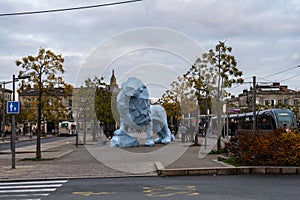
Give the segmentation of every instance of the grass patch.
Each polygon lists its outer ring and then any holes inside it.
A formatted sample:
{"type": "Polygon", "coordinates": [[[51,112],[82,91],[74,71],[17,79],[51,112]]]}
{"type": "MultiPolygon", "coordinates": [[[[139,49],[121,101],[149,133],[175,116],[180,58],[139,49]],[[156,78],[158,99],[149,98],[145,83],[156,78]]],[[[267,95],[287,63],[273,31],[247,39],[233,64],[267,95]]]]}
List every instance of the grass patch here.
{"type": "Polygon", "coordinates": [[[228,158],[221,161],[230,165],[232,165],[236,167],[241,166],[241,164],[235,161],[236,160],[232,158],[228,158]]]}
{"type": "Polygon", "coordinates": [[[225,150],[223,149],[219,150],[212,150],[208,153],[213,155],[216,154],[221,154],[225,153],[225,150]]]}
{"type": "Polygon", "coordinates": [[[54,160],[54,158],[25,158],[21,159],[21,161],[47,161],[54,160]]]}

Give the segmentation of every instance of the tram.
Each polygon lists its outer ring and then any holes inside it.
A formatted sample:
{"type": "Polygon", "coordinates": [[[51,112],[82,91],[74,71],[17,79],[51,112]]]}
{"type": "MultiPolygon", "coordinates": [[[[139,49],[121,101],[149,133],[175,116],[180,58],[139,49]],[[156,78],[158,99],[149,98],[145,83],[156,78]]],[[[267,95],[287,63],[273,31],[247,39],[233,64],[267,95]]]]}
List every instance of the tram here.
{"type": "MultiPolygon", "coordinates": [[[[281,109],[277,108],[279,109],[272,109],[257,111],[256,114],[256,129],[259,130],[274,130],[278,129],[297,130],[297,123],[296,118],[294,114],[291,110],[287,109],[281,109]]],[[[254,118],[253,116],[253,112],[248,112],[250,113],[246,113],[232,114],[228,116],[228,128],[229,128],[231,132],[235,133],[236,130],[249,130],[253,128],[253,122],[254,118]]]]}

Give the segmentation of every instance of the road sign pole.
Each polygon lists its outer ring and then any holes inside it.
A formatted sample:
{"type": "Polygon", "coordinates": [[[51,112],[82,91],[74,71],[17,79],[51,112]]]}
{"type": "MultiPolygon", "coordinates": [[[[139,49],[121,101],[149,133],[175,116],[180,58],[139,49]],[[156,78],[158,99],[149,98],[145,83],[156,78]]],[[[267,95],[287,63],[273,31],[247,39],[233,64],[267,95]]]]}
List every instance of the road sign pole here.
{"type": "Polygon", "coordinates": [[[19,114],[20,110],[20,103],[15,101],[15,81],[22,79],[30,78],[30,76],[23,76],[16,78],[15,79],[15,75],[13,75],[13,81],[12,79],[13,87],[13,94],[12,92],[13,101],[8,101],[7,108],[7,114],[12,114],[12,126],[11,141],[11,145],[12,163],[12,169],[15,169],[16,161],[15,163],[16,151],[15,141],[16,137],[16,125],[15,114],[19,114]]]}
{"type": "Polygon", "coordinates": [[[15,158],[16,154],[15,149],[15,140],[16,136],[15,125],[15,114],[13,114],[12,117],[12,142],[11,140],[12,144],[11,146],[12,150],[11,148],[12,158],[12,169],[15,169],[15,164],[16,166],[15,162],[15,158]]]}
{"type": "MultiPolygon", "coordinates": [[[[12,169],[15,169],[15,158],[16,154],[15,149],[15,138],[16,134],[15,127],[15,114],[12,114],[12,130],[11,141],[11,145],[12,161],[12,169]]],[[[13,101],[15,101],[15,75],[13,75],[13,101]]]]}
{"type": "Polygon", "coordinates": [[[5,140],[5,136],[4,138],[5,134],[5,109],[6,111],[5,106],[5,82],[3,82],[2,87],[2,99],[3,97],[2,102],[2,110],[3,108],[2,113],[2,124],[3,122],[2,127],[2,139],[3,143],[5,140]]]}

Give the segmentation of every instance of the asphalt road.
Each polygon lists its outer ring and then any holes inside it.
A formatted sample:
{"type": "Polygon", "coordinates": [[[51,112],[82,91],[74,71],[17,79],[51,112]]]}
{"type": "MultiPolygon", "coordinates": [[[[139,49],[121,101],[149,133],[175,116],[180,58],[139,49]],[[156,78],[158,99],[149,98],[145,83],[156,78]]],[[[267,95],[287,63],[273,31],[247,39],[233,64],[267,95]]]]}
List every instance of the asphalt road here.
{"type": "Polygon", "coordinates": [[[184,199],[211,200],[263,200],[270,199],[274,200],[291,199],[300,199],[300,179],[298,175],[283,176],[279,175],[273,176],[264,175],[258,176],[249,175],[227,176],[200,176],[178,177],[142,177],[120,178],[94,179],[87,179],[69,180],[54,192],[42,199],[53,200],[62,199],[66,200],[68,199],[72,200],[83,199],[94,200],[98,199],[107,200],[124,200],[128,199],[132,200],[149,199],[165,199],[180,200],[184,199]]]}
{"type": "MultiPolygon", "coordinates": [[[[35,145],[36,143],[36,139],[32,139],[32,140],[17,141],[17,139],[15,144],[17,149],[18,148],[25,147],[35,145]]],[[[47,143],[57,141],[64,139],[66,138],[64,137],[47,137],[49,138],[45,137],[47,138],[41,138],[41,142],[43,143],[47,143]]],[[[8,142],[9,143],[4,143],[0,142],[0,151],[5,150],[10,150],[10,145],[12,145],[8,142]]]]}

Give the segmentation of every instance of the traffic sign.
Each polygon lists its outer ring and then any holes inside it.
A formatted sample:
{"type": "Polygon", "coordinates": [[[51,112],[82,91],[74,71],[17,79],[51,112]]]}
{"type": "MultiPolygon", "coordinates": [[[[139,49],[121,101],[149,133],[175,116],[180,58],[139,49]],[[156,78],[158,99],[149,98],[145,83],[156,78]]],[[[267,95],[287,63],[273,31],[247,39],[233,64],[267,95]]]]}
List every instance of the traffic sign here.
{"type": "Polygon", "coordinates": [[[8,101],[7,104],[7,114],[19,114],[20,110],[20,102],[16,101],[8,101]]]}

